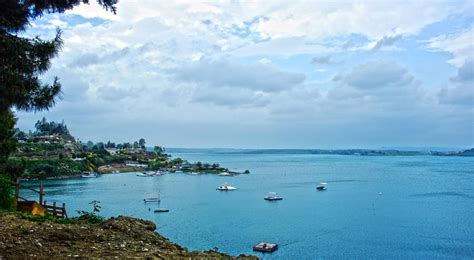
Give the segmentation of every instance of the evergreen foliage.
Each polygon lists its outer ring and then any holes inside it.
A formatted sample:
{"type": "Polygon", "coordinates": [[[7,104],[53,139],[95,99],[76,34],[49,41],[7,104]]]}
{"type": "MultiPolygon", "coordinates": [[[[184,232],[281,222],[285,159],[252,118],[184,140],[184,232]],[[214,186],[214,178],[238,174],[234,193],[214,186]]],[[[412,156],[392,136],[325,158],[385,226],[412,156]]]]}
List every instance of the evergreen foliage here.
{"type": "MultiPolygon", "coordinates": [[[[20,37],[18,33],[26,30],[32,20],[41,16],[45,13],[62,13],[82,3],[88,3],[88,0],[0,0],[0,164],[4,163],[15,149],[15,140],[13,136],[15,122],[12,109],[28,111],[39,111],[51,108],[55,103],[56,98],[61,94],[61,85],[56,77],[51,84],[45,83],[40,80],[40,76],[47,71],[51,64],[51,59],[57,55],[62,46],[61,31],[57,30],[55,38],[48,40],[44,40],[38,37],[32,38],[20,37]]],[[[115,13],[117,0],[97,0],[98,3],[106,9],[115,13]]]]}

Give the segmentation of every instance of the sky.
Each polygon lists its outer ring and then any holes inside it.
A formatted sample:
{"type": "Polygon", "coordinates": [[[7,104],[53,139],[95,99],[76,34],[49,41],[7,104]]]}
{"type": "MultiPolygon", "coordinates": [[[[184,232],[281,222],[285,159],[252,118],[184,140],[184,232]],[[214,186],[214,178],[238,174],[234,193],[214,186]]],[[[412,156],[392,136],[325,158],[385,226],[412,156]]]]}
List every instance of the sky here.
{"type": "Polygon", "coordinates": [[[17,111],[18,125],[22,130],[32,129],[35,122],[45,116],[48,120],[65,121],[73,135],[81,140],[126,142],[145,138],[148,145],[162,145],[166,147],[279,148],[367,148],[390,147],[446,147],[469,148],[474,146],[474,1],[377,1],[373,0],[349,1],[187,1],[122,0],[118,3],[116,16],[104,10],[91,0],[90,5],[82,5],[63,14],[48,14],[31,22],[31,27],[22,35],[52,38],[58,26],[63,32],[64,47],[42,79],[46,83],[58,76],[63,86],[63,92],[55,107],[47,111],[34,113],[17,111]]]}

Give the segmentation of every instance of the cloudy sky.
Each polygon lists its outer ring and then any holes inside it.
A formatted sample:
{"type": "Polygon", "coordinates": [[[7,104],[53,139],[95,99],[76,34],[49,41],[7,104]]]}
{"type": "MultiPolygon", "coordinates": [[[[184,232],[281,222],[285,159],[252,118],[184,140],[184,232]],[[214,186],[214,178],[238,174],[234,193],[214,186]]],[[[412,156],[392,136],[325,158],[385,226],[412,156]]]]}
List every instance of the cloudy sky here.
{"type": "Polygon", "coordinates": [[[433,146],[466,148],[474,145],[474,1],[285,1],[187,1],[121,0],[117,6],[117,15],[106,12],[94,3],[83,5],[64,14],[51,14],[34,21],[25,35],[52,38],[57,26],[63,30],[64,48],[44,78],[45,83],[58,75],[64,88],[61,100],[49,112],[33,113],[18,112],[19,127],[24,130],[32,128],[34,122],[44,116],[52,120],[65,120],[73,135],[83,140],[124,142],[144,137],[149,145],[160,144],[169,147],[301,148],[333,148],[422,147],[433,146]]]}

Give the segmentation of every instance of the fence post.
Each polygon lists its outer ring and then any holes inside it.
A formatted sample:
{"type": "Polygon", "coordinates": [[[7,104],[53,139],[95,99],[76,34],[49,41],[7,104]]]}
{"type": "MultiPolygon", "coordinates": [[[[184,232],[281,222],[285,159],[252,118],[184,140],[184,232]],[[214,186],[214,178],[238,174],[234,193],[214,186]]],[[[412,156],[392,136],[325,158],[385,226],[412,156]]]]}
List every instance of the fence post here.
{"type": "Polygon", "coordinates": [[[40,205],[43,205],[43,190],[44,192],[43,182],[44,181],[40,180],[40,186],[39,201],[40,205]]]}
{"type": "Polygon", "coordinates": [[[66,210],[65,205],[65,203],[62,203],[62,216],[63,218],[67,218],[66,210]]]}
{"type": "Polygon", "coordinates": [[[56,202],[53,202],[53,214],[54,218],[57,218],[57,215],[56,202]]]}
{"type": "Polygon", "coordinates": [[[16,211],[18,203],[19,197],[20,183],[20,179],[18,178],[16,178],[15,183],[15,194],[14,207],[16,211]]]}

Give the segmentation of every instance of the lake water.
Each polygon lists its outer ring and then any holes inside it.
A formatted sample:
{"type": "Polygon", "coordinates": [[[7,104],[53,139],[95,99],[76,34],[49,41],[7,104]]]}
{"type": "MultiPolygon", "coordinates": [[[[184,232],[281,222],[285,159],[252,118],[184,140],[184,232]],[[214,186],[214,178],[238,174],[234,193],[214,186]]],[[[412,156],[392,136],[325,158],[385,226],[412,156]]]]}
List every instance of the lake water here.
{"type": "MultiPolygon", "coordinates": [[[[192,250],[203,250],[217,247],[220,251],[236,255],[241,253],[257,255],[264,258],[285,259],[348,258],[474,259],[474,158],[421,156],[393,157],[374,157],[298,154],[267,154],[221,153],[210,150],[183,152],[176,150],[172,155],[193,161],[217,163],[230,169],[242,170],[249,169],[252,174],[233,177],[223,177],[212,175],[199,175],[173,174],[149,178],[136,177],[134,173],[104,175],[96,179],[80,179],[52,180],[46,182],[46,201],[66,202],[69,215],[77,215],[76,210],[91,210],[90,201],[99,200],[102,206],[100,214],[107,217],[121,215],[127,215],[150,220],[156,223],[159,233],[192,250]],[[153,209],[159,204],[144,203],[145,192],[160,191],[162,200],[160,207],[170,208],[170,213],[154,213],[153,209]],[[262,241],[280,244],[280,249],[273,253],[264,255],[252,252],[252,246],[262,241]],[[262,198],[270,191],[278,192],[284,199],[276,202],[267,202],[262,198]],[[235,186],[237,190],[229,192],[220,192],[215,189],[225,182],[235,186]],[[322,181],[328,182],[327,191],[316,191],[315,186],[322,181]]],[[[26,191],[21,193],[28,196],[26,191]]]]}

